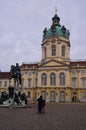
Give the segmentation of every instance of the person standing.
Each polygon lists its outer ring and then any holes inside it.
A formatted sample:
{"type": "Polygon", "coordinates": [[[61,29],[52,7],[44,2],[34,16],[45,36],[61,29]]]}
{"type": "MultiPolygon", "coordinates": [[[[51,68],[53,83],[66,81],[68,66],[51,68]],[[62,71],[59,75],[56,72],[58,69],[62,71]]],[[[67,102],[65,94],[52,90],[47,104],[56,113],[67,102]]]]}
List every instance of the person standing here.
{"type": "Polygon", "coordinates": [[[46,103],[45,99],[42,99],[42,112],[45,113],[45,107],[46,103]]]}
{"type": "Polygon", "coordinates": [[[38,105],[38,113],[42,113],[43,103],[42,96],[41,96],[37,99],[38,105]]]}

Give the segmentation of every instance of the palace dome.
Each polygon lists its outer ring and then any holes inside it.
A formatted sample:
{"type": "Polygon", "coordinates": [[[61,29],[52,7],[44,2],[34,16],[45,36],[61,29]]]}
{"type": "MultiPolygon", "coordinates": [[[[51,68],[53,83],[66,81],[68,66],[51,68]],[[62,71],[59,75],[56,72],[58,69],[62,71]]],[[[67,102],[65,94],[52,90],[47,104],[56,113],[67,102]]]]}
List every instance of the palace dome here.
{"type": "Polygon", "coordinates": [[[60,24],[60,19],[56,13],[55,15],[52,19],[52,24],[50,28],[49,29],[45,28],[43,32],[43,40],[48,39],[46,38],[57,37],[63,37],[67,39],[69,39],[70,34],[69,29],[68,31],[64,25],[62,27],[60,24]]]}

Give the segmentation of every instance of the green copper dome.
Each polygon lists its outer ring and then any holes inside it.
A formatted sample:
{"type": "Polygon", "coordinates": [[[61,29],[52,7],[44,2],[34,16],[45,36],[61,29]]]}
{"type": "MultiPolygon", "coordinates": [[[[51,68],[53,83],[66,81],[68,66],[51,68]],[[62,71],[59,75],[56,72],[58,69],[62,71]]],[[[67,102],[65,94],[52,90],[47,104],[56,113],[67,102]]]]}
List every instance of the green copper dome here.
{"type": "Polygon", "coordinates": [[[61,26],[59,22],[60,22],[60,19],[57,15],[56,13],[55,15],[52,19],[52,24],[50,28],[49,29],[45,28],[43,32],[44,33],[43,36],[43,40],[45,40],[47,38],[54,37],[52,36],[59,37],[59,36],[62,37],[69,39],[70,34],[69,30],[66,29],[65,26],[61,26]]]}

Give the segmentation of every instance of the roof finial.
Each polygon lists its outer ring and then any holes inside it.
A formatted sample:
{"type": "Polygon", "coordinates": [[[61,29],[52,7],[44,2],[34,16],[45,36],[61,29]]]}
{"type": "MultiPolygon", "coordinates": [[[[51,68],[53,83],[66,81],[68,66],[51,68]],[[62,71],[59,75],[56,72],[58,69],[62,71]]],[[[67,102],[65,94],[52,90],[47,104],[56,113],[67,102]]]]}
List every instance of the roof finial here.
{"type": "Polygon", "coordinates": [[[57,15],[57,10],[58,12],[56,5],[55,7],[55,15],[57,15]]]}

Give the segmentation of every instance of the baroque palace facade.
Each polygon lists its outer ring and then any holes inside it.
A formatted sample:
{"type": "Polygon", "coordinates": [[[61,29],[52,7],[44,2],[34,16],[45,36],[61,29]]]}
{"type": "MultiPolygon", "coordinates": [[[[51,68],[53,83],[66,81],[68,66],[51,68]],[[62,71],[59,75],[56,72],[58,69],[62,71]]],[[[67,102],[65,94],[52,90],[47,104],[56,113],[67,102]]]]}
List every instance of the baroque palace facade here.
{"type": "MultiPolygon", "coordinates": [[[[54,16],[52,19],[52,24],[49,29],[45,28],[43,32],[43,38],[41,46],[42,50],[42,57],[40,62],[38,63],[22,63],[22,65],[20,66],[22,77],[22,88],[24,92],[28,95],[29,99],[30,100],[34,100],[38,98],[41,94],[44,98],[46,98],[47,103],[48,102],[52,101],[57,102],[61,102],[59,101],[65,102],[78,101],[82,102],[86,102],[86,61],[71,61],[70,58],[70,42],[69,38],[70,34],[69,30],[67,30],[65,26],[61,26],[60,23],[60,17],[59,17],[56,12],[54,16]]],[[[7,91],[9,86],[9,82],[10,72],[0,72],[0,93],[3,91],[7,91]]]]}

